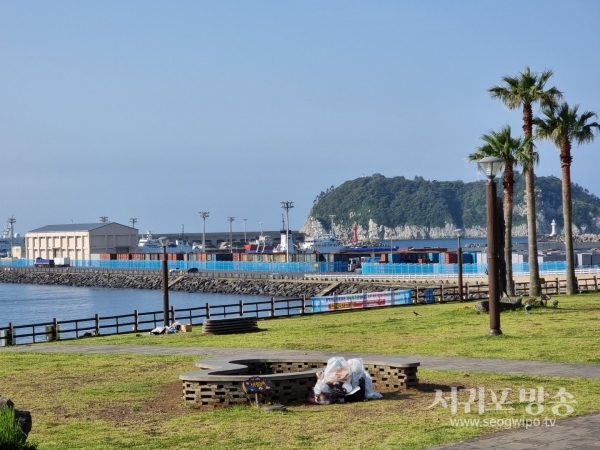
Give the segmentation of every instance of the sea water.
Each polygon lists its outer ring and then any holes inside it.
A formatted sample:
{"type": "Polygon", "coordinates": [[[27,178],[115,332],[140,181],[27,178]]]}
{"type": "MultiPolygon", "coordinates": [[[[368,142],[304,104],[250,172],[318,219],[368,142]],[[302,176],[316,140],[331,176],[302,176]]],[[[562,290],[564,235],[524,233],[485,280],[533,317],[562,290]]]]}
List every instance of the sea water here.
{"type": "MultiPolygon", "coordinates": [[[[10,323],[17,325],[51,322],[55,317],[58,321],[93,318],[96,313],[102,317],[133,313],[136,308],[139,312],[162,311],[163,305],[162,290],[125,289],[45,285],[0,283],[0,328],[6,327],[10,323]]],[[[211,305],[237,304],[239,300],[250,301],[269,300],[267,296],[244,296],[227,294],[193,293],[169,291],[169,304],[176,309],[203,307],[207,302],[211,305]]]]}

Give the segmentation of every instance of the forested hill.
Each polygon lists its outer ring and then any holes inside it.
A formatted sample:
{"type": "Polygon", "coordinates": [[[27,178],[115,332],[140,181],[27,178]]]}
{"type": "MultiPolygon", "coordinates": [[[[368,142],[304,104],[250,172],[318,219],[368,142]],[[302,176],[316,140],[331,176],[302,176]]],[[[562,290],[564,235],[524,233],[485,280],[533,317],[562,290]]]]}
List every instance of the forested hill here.
{"type": "MultiPolygon", "coordinates": [[[[335,215],[336,232],[346,236],[354,222],[358,225],[361,237],[394,238],[423,238],[452,237],[454,228],[466,229],[468,236],[484,236],[486,224],[485,211],[485,181],[467,183],[460,181],[429,181],[419,176],[410,181],[402,176],[390,178],[378,174],[345,182],[336,188],[332,187],[320,193],[315,200],[309,216],[319,221],[326,229],[330,229],[330,215],[335,215]]],[[[550,233],[550,223],[555,219],[559,233],[563,226],[561,187],[560,179],[552,177],[536,177],[538,234],[550,233]]],[[[573,217],[576,233],[600,233],[600,199],[577,184],[573,184],[573,217]]],[[[513,235],[526,236],[526,212],[524,194],[524,179],[516,173],[514,204],[514,220],[513,235]]],[[[498,195],[502,195],[501,179],[498,183],[498,195]]]]}

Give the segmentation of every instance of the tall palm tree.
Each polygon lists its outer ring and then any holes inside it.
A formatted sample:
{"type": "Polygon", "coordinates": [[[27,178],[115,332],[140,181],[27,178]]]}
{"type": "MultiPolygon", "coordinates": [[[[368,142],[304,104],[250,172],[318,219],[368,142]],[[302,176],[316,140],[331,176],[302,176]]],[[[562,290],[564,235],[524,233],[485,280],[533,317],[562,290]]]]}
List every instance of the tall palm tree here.
{"type": "Polygon", "coordinates": [[[565,101],[556,108],[545,108],[541,111],[544,117],[537,117],[533,120],[536,127],[536,137],[552,141],[559,148],[562,173],[562,197],[565,239],[567,295],[574,294],[577,290],[575,279],[572,228],[572,208],[570,167],[573,159],[571,151],[573,141],[579,145],[594,141],[594,131],[599,132],[600,126],[597,122],[587,122],[592,118],[598,116],[594,113],[589,111],[578,114],[579,104],[571,108],[565,101]]]}
{"type": "MultiPolygon", "coordinates": [[[[523,114],[523,130],[525,138],[533,138],[533,118],[532,105],[537,102],[542,107],[554,107],[562,97],[562,93],[555,87],[545,89],[545,85],[554,72],[550,70],[546,70],[540,74],[532,73],[528,66],[524,71],[513,77],[505,76],[501,78],[503,85],[490,87],[487,91],[493,99],[500,99],[510,109],[522,108],[523,114]]],[[[541,294],[540,286],[539,267],[537,257],[537,240],[536,219],[533,164],[524,170],[526,191],[527,219],[530,275],[530,294],[535,297],[541,294]]],[[[533,156],[533,141],[530,141],[528,152],[533,156]]]]}
{"type": "Polygon", "coordinates": [[[491,131],[480,138],[486,143],[481,146],[473,153],[468,156],[468,161],[475,161],[487,156],[494,156],[505,161],[503,180],[504,206],[504,257],[506,269],[506,291],[509,296],[515,295],[513,283],[512,260],[512,237],[513,205],[514,169],[519,166],[526,168],[538,162],[538,152],[529,153],[529,146],[532,137],[522,138],[512,138],[510,125],[505,125],[497,132],[491,131]]]}

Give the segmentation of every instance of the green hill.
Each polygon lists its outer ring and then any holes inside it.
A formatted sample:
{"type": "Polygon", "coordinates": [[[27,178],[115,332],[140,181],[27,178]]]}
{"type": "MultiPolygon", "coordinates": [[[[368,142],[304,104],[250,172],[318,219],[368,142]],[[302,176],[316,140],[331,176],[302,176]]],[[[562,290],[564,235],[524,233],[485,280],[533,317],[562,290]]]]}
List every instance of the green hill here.
{"type": "MultiPolygon", "coordinates": [[[[429,181],[419,176],[411,180],[401,176],[389,178],[379,174],[348,181],[337,187],[331,187],[317,196],[309,216],[320,222],[326,229],[330,229],[330,215],[335,215],[336,232],[343,235],[348,233],[353,223],[357,224],[362,236],[383,238],[452,237],[454,228],[464,228],[469,236],[485,236],[485,181],[467,183],[460,181],[429,181]]],[[[559,233],[563,226],[561,187],[560,178],[551,177],[536,177],[536,185],[538,233],[547,234],[551,231],[550,223],[555,219],[559,233]]],[[[600,233],[600,199],[577,184],[573,184],[573,216],[576,233],[600,233]]],[[[513,235],[526,236],[526,212],[524,194],[524,179],[517,174],[515,187],[513,235]]],[[[498,194],[502,196],[502,187],[498,179],[498,194]]]]}

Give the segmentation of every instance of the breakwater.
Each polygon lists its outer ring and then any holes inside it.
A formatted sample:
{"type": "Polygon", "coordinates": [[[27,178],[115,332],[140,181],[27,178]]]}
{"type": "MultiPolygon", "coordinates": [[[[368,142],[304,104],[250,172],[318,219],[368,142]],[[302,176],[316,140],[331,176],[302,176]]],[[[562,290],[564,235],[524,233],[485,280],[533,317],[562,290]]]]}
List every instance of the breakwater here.
{"type": "MultiPolygon", "coordinates": [[[[380,283],[362,282],[350,282],[334,283],[330,281],[324,281],[273,279],[251,279],[221,278],[190,274],[184,276],[176,283],[170,287],[170,291],[209,293],[217,293],[241,295],[254,295],[278,297],[298,297],[305,296],[309,298],[317,295],[327,288],[335,284],[335,288],[331,290],[329,294],[348,294],[389,290],[390,284],[384,285],[380,283]]],[[[160,273],[152,274],[135,274],[80,272],[66,272],[38,271],[13,269],[0,271],[0,283],[9,283],[85,287],[144,289],[158,290],[162,288],[162,277],[160,273]]],[[[172,282],[180,277],[171,275],[168,279],[172,282]]]]}

